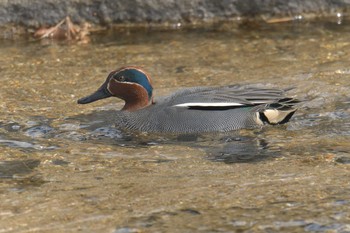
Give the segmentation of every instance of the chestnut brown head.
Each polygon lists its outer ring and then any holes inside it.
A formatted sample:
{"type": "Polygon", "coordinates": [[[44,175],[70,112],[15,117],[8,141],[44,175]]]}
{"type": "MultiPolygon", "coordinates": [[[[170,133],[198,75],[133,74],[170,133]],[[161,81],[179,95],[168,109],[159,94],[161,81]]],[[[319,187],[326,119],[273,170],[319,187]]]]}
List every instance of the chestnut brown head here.
{"type": "Polygon", "coordinates": [[[95,101],[113,96],[125,100],[125,105],[122,110],[133,111],[143,108],[151,104],[153,100],[153,88],[151,84],[151,79],[144,71],[139,68],[131,66],[127,66],[129,67],[124,67],[110,73],[106,80],[98,90],[92,94],[78,100],[78,104],[85,104],[90,103],[95,101]]]}

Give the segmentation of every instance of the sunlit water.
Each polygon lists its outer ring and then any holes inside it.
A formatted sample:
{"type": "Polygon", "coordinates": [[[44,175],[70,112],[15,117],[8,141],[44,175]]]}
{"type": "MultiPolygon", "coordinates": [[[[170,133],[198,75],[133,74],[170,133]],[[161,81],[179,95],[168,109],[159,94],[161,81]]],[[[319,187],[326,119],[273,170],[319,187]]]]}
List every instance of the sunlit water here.
{"type": "Polygon", "coordinates": [[[92,43],[85,45],[58,43],[1,41],[0,46],[0,113],[0,232],[114,232],[118,233],[147,232],[350,232],[350,66],[350,26],[346,21],[341,24],[332,21],[323,23],[295,23],[276,25],[219,24],[197,29],[169,30],[122,29],[92,37],[92,43]],[[118,67],[131,64],[142,66],[152,76],[157,95],[166,95],[182,87],[227,85],[237,83],[254,83],[258,85],[279,88],[295,87],[288,95],[304,100],[292,121],[287,125],[220,134],[190,135],[157,135],[140,133],[122,132],[114,126],[113,113],[122,107],[123,102],[112,98],[82,106],[76,104],[77,99],[94,91],[105,79],[108,73],[118,67]]]}

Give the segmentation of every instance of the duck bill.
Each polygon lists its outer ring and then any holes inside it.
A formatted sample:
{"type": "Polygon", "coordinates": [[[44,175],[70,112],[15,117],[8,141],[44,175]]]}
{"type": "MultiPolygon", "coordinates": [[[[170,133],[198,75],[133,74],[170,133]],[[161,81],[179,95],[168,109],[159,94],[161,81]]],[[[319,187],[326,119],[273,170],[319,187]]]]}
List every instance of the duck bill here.
{"type": "Polygon", "coordinates": [[[79,103],[77,104],[86,104],[102,99],[107,98],[112,96],[105,86],[104,85],[95,92],[90,95],[87,96],[79,99],[77,102],[79,103]]]}

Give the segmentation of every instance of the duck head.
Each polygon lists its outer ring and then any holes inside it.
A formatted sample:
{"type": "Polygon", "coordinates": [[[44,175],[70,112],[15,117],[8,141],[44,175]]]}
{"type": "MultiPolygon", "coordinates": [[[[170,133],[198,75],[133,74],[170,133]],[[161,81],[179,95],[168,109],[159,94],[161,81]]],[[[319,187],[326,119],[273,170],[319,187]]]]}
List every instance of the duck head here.
{"type": "Polygon", "coordinates": [[[122,110],[129,111],[134,111],[145,107],[153,103],[153,88],[151,84],[151,80],[149,76],[143,71],[137,67],[130,66],[126,67],[123,67],[115,71],[111,72],[108,76],[106,80],[98,90],[92,94],[78,100],[78,104],[86,104],[102,99],[114,96],[124,100],[125,104],[122,110]]]}

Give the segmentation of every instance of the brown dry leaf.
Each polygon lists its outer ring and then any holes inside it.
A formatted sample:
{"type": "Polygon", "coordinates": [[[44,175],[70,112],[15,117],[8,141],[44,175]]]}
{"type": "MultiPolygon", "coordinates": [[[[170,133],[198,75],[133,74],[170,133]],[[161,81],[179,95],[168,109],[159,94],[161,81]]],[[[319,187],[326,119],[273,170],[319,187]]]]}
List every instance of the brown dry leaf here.
{"type": "Polygon", "coordinates": [[[91,26],[90,24],[86,23],[84,23],[81,27],[72,23],[71,19],[67,16],[66,18],[62,20],[56,25],[52,27],[47,28],[43,27],[44,28],[40,28],[34,33],[34,37],[40,40],[45,38],[49,38],[55,40],[61,40],[76,41],[80,43],[89,43],[90,41],[89,37],[88,36],[90,32],[89,30],[91,26]]]}
{"type": "Polygon", "coordinates": [[[280,18],[275,18],[267,19],[266,22],[271,24],[274,23],[280,23],[289,22],[295,20],[295,18],[293,17],[282,17],[280,18]]]}

